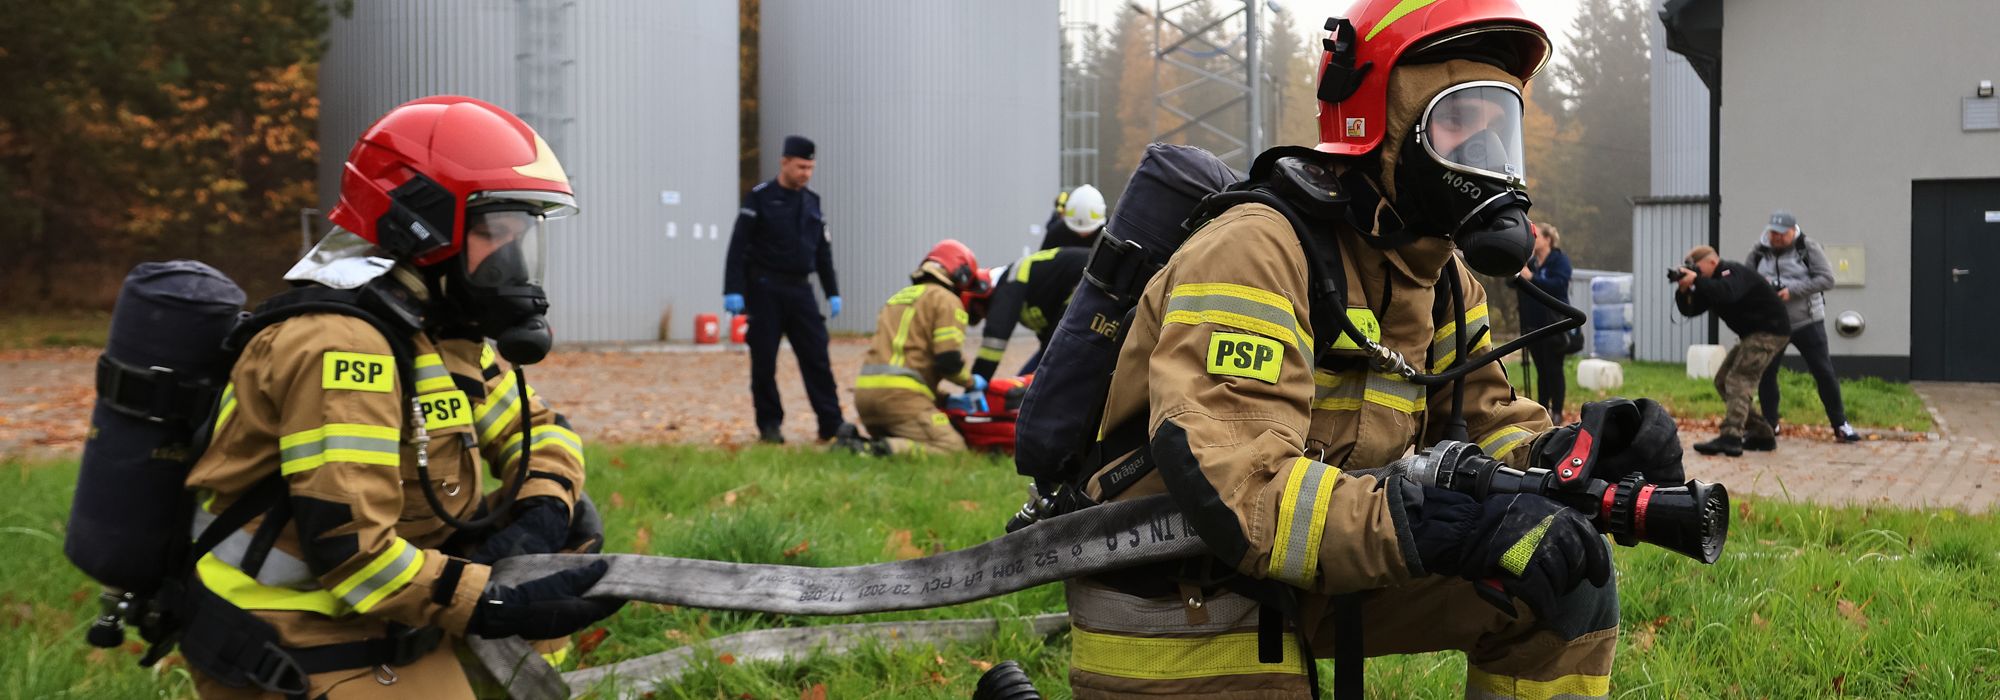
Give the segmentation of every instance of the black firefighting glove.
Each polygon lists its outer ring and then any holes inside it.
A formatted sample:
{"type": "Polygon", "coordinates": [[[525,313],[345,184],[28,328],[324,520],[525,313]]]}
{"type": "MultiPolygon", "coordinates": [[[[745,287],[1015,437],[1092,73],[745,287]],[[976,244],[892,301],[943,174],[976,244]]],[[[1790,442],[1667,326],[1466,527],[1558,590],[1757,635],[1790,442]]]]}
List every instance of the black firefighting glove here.
{"type": "Polygon", "coordinates": [[[1559,472],[1564,468],[1588,468],[1589,476],[1615,484],[1631,474],[1640,474],[1648,483],[1680,485],[1686,481],[1682,460],[1683,453],[1675,420],[1662,406],[1650,399],[1642,398],[1637,400],[1613,399],[1583,404],[1579,421],[1545,433],[1536,439],[1531,449],[1533,466],[1559,472]],[[1589,435],[1588,440],[1580,440],[1579,435],[1589,435]]]}
{"type": "Polygon", "coordinates": [[[571,529],[570,509],[561,499],[551,496],[538,496],[517,501],[513,508],[514,516],[510,524],[485,539],[469,558],[474,563],[491,564],[507,557],[531,554],[555,553],[563,550],[570,537],[571,529]]]}
{"type": "Polygon", "coordinates": [[[562,638],[574,633],[613,614],[624,604],[624,600],[582,597],[608,570],[609,562],[601,560],[587,565],[565,570],[515,586],[491,585],[482,593],[468,624],[468,634],[494,639],[518,636],[533,640],[562,638]]]}
{"type": "Polygon", "coordinates": [[[1612,574],[1609,552],[1602,538],[1580,514],[1548,498],[1527,494],[1505,494],[1480,502],[1456,492],[1426,486],[1412,529],[1422,566],[1432,574],[1459,576],[1473,581],[1482,598],[1510,615],[1515,611],[1509,597],[1523,600],[1537,616],[1546,619],[1556,610],[1556,600],[1587,580],[1602,587],[1612,574]]]}

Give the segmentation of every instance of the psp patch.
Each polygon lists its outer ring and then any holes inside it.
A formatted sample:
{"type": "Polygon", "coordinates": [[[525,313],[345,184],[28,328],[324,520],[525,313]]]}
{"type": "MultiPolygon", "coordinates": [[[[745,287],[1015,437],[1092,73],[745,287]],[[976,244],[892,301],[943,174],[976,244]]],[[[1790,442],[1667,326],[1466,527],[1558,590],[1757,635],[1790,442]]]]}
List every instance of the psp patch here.
{"type": "Polygon", "coordinates": [[[392,357],[388,355],[331,351],[323,354],[322,388],[329,390],[346,390],[388,393],[393,391],[394,374],[392,357]]]}
{"type": "Polygon", "coordinates": [[[1211,333],[1206,364],[1207,371],[1213,375],[1223,375],[1250,378],[1273,384],[1277,383],[1283,360],[1283,346],[1277,341],[1257,335],[1222,332],[1211,333]]]}
{"type": "Polygon", "coordinates": [[[426,428],[430,430],[440,430],[472,424],[472,405],[463,390],[449,390],[423,395],[420,399],[420,404],[425,420],[426,428]]]}

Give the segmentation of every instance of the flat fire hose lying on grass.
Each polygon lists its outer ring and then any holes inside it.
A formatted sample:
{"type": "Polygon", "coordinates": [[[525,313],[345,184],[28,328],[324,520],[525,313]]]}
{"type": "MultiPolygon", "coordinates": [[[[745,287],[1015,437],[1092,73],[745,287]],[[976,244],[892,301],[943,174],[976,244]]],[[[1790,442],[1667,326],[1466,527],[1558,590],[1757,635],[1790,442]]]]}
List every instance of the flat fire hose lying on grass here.
{"type": "MultiPolygon", "coordinates": [[[[625,554],[558,554],[511,557],[495,565],[494,582],[513,585],[603,558],[611,568],[588,595],[710,609],[801,615],[846,615],[941,607],[993,597],[1057,581],[1205,554],[1206,546],[1165,495],[1083,509],[968,548],[906,561],[828,568],[736,563],[625,554]]],[[[563,676],[555,673],[523,639],[488,640],[473,637],[469,644],[484,666],[517,700],[548,700],[571,697],[572,688],[587,688],[612,674],[628,678],[684,668],[690,658],[686,649],[563,676]]],[[[855,633],[858,626],[754,631],[725,640],[772,632],[759,642],[777,658],[786,650],[809,651],[814,644],[841,645],[841,632],[855,633]],[[798,647],[772,648],[774,640],[798,642],[798,647]]],[[[995,620],[883,623],[866,627],[898,627],[935,633],[934,639],[957,639],[997,627],[995,620]]],[[[1037,617],[1037,631],[1049,623],[1037,617]]]]}

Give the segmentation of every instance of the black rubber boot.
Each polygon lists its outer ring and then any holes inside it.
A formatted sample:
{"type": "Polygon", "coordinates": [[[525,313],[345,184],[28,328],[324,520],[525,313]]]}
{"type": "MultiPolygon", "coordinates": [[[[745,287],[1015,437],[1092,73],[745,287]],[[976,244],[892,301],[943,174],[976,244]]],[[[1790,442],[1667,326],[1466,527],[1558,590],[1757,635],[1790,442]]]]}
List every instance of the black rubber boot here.
{"type": "Polygon", "coordinates": [[[776,427],[761,427],[760,432],[759,441],[768,444],[784,444],[785,440],[780,429],[776,427]]]}
{"type": "Polygon", "coordinates": [[[1744,450],[1744,442],[1739,436],[1729,435],[1722,435],[1713,440],[1694,444],[1693,449],[1697,452],[1704,455],[1722,454],[1731,457],[1740,457],[1744,450]]]}
{"type": "Polygon", "coordinates": [[[1774,451],[1777,445],[1775,436],[1766,436],[1764,437],[1753,437],[1745,438],[1742,443],[1742,449],[1746,451],[1774,451]]]}

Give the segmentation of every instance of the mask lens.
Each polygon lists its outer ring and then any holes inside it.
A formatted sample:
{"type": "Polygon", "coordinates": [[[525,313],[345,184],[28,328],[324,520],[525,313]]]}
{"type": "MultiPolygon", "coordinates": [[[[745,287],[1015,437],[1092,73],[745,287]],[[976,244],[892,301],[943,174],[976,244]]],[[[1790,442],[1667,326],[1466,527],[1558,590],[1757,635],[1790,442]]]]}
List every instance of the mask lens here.
{"type": "Polygon", "coordinates": [[[539,285],[541,278],[544,250],[539,228],[540,218],[532,212],[515,209],[469,213],[466,241],[467,271],[469,280],[482,286],[539,285]]]}
{"type": "Polygon", "coordinates": [[[1449,88],[1435,97],[1421,122],[1424,145],[1430,156],[1450,169],[1495,179],[1520,187],[1526,184],[1524,153],[1522,143],[1522,100],[1517,89],[1503,82],[1476,82],[1449,88]]]}

